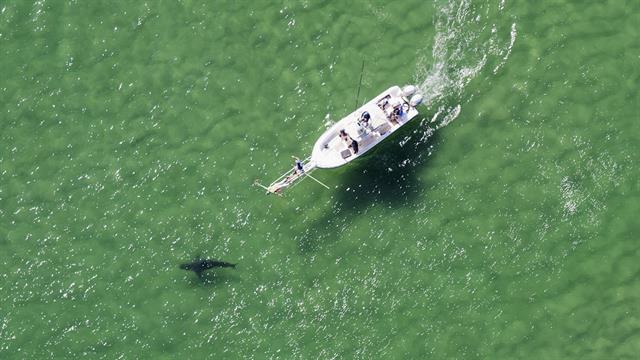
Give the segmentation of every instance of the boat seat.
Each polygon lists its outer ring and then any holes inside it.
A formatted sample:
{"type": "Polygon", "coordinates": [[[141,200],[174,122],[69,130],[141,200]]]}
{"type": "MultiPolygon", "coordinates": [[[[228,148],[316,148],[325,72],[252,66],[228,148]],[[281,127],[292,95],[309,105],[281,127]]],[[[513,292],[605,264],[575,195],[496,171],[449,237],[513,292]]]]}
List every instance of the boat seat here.
{"type": "Polygon", "coordinates": [[[343,159],[345,159],[349,158],[352,154],[351,150],[350,149],[346,149],[342,151],[340,153],[343,159]]]}
{"type": "Polygon", "coordinates": [[[390,124],[388,122],[384,122],[374,129],[381,135],[382,135],[389,131],[391,128],[390,124]]]}
{"type": "Polygon", "coordinates": [[[368,135],[364,137],[359,141],[358,141],[360,148],[367,148],[370,144],[374,142],[375,138],[373,135],[374,134],[368,134],[368,135]]]}

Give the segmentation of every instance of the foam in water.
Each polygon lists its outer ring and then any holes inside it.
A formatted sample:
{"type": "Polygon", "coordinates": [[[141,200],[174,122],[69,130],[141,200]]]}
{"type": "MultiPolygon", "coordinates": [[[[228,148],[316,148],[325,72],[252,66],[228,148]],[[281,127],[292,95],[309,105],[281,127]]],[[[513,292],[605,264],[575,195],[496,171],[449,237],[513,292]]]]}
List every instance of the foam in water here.
{"type": "MultiPolygon", "coordinates": [[[[461,111],[461,104],[445,106],[452,101],[458,102],[466,85],[482,71],[490,58],[496,57],[501,59],[492,71],[495,73],[506,63],[516,39],[517,34],[515,22],[511,25],[510,40],[508,44],[500,39],[500,32],[495,24],[491,24],[490,31],[487,23],[483,24],[482,7],[474,8],[469,0],[450,0],[441,5],[436,3],[435,27],[436,33],[434,40],[431,61],[425,58],[419,59],[417,73],[418,79],[425,79],[420,82],[419,87],[424,96],[424,104],[429,107],[438,109],[430,123],[436,122],[436,129],[443,127],[455,120],[461,111]]],[[[504,10],[506,1],[502,0],[499,4],[497,12],[501,14],[504,10]]],[[[489,14],[490,8],[487,4],[485,14],[489,14]]]]}

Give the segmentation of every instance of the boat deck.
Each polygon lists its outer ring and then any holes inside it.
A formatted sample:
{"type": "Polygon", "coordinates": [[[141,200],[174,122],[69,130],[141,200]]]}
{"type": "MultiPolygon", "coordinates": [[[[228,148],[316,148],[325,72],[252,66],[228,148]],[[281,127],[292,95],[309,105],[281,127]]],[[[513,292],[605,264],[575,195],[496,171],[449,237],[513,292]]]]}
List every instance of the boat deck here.
{"type": "Polygon", "coordinates": [[[408,105],[408,100],[402,97],[401,90],[398,86],[391,88],[336,123],[319,138],[314,147],[312,158],[319,168],[331,168],[343,165],[351,161],[365,153],[418,114],[417,109],[408,105]],[[368,124],[363,124],[359,121],[364,112],[368,112],[370,116],[368,124]],[[344,130],[350,139],[343,139],[340,135],[340,130],[344,130]],[[353,139],[357,144],[357,153],[351,145],[353,139]]]}

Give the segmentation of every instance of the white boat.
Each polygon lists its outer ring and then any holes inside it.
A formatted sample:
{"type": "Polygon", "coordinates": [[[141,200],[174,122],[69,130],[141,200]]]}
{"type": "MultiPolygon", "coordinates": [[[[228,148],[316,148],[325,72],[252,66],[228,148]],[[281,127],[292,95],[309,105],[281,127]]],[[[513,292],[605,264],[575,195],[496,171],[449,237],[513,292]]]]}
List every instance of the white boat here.
{"type": "Polygon", "coordinates": [[[262,187],[267,193],[280,194],[284,189],[292,186],[305,177],[309,177],[324,186],[329,188],[309,174],[317,168],[335,168],[346,164],[362,156],[396,131],[402,126],[418,115],[417,107],[422,101],[422,96],[412,84],[401,89],[399,86],[392,86],[333,125],[320,136],[314,146],[311,156],[303,160],[297,159],[293,168],[268,186],[263,186],[256,181],[255,185],[262,187]]]}

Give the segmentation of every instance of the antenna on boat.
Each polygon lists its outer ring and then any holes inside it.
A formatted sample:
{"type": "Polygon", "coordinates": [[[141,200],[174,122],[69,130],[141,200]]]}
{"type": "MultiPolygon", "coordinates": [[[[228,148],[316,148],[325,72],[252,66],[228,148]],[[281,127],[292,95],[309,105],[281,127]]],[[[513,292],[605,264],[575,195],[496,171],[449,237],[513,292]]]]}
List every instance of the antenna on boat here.
{"type": "Polygon", "coordinates": [[[362,81],[365,62],[365,61],[363,58],[362,65],[360,75],[360,79],[355,102],[355,108],[353,109],[357,109],[358,107],[359,94],[360,92],[362,81]]]}

